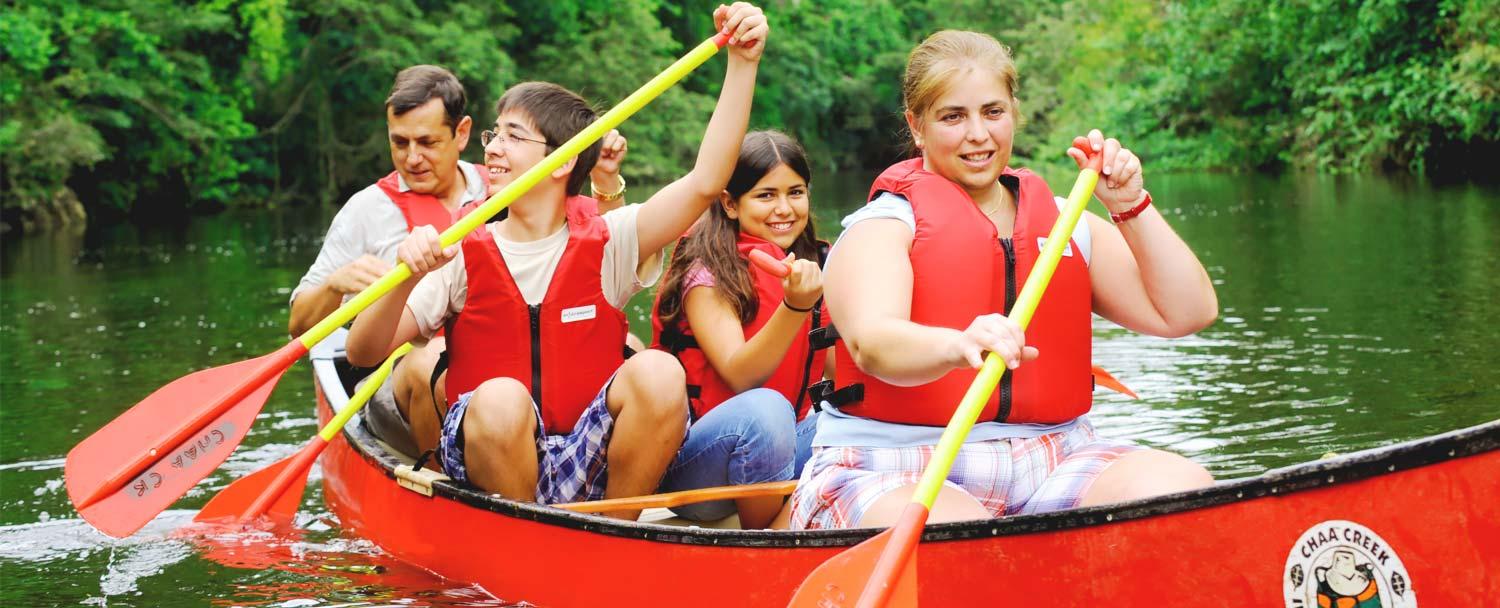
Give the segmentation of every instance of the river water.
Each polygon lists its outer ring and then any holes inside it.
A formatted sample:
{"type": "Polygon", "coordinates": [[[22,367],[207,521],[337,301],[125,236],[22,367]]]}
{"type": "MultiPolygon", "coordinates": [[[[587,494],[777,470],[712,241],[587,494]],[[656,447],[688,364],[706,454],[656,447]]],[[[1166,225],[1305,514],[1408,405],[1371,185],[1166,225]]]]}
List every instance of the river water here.
{"type": "MultiPolygon", "coordinates": [[[[0,606],[485,606],[525,600],[526,589],[490,591],[447,582],[385,556],[372,544],[343,533],[323,503],[316,468],[298,520],[306,532],[294,539],[235,538],[228,542],[288,557],[269,570],[223,559],[213,545],[172,533],[225,484],[288,455],[316,432],[309,365],[300,362],[284,376],[249,435],[224,466],[146,528],[127,540],[110,540],[76,518],[63,487],[64,456],[73,445],[161,386],[189,372],[262,355],[285,343],[286,301],[291,288],[314,257],[334,209],[324,206],[221,214],[168,225],[97,225],[85,233],[5,237],[0,265],[0,606]]],[[[1141,337],[1097,319],[1095,359],[1142,395],[1139,402],[1100,392],[1093,419],[1104,433],[1183,453],[1203,463],[1219,478],[1243,477],[1335,453],[1382,446],[1500,418],[1500,189],[1365,177],[1166,175],[1150,179],[1155,202],[1202,259],[1217,287],[1222,317],[1206,331],[1178,341],[1141,337]]],[[[820,235],[837,234],[837,219],[860,202],[870,175],[844,174],[817,178],[812,186],[820,235]]],[[[638,296],[629,312],[635,332],[647,333],[649,293],[638,296]]],[[[1056,189],[1066,192],[1071,176],[1049,175],[1056,189]]]]}

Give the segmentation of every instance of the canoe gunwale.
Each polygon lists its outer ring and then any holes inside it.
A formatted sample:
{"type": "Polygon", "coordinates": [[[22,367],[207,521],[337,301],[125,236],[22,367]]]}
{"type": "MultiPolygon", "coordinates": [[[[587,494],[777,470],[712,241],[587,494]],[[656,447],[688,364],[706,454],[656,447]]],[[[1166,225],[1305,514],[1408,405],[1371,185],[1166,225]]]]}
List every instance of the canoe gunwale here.
{"type": "MultiPolygon", "coordinates": [[[[1002,519],[928,524],[921,542],[937,542],[1029,534],[1095,526],[1140,519],[1348,483],[1500,449],[1500,419],[1479,425],[1387,446],[1267,471],[1261,475],[1221,482],[1209,488],[1122,503],[1002,519]]],[[[623,521],[501,498],[449,481],[433,482],[433,499],[452,499],[468,506],[518,519],[618,537],[685,545],[794,548],[799,547],[843,547],[856,545],[879,531],[873,528],[833,530],[776,531],[701,528],[623,521]]],[[[405,463],[378,446],[374,437],[362,424],[348,424],[340,434],[355,454],[379,468],[394,484],[396,467],[405,463]]],[[[317,389],[329,392],[324,382],[343,350],[322,349],[312,354],[317,389]]],[[[342,403],[347,400],[342,384],[333,388],[342,399],[329,395],[329,403],[342,403]]]]}

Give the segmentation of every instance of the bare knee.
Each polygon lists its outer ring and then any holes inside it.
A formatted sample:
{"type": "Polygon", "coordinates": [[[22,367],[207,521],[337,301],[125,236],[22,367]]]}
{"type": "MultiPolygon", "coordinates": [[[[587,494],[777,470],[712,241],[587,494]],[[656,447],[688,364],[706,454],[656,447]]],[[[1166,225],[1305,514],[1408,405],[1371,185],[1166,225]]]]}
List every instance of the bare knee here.
{"type": "MultiPolygon", "coordinates": [[[[431,386],[431,377],[442,349],[441,343],[437,344],[435,349],[433,342],[425,346],[415,348],[406,355],[402,357],[393,371],[398,409],[410,420],[410,401],[417,400],[426,403],[430,400],[435,403],[441,399],[432,394],[434,390],[431,386]]],[[[440,385],[437,390],[442,390],[440,385]]]]}
{"type": "Polygon", "coordinates": [[[1213,484],[1213,477],[1203,466],[1180,455],[1159,450],[1138,450],[1124,455],[1104,470],[1085,493],[1080,502],[1080,506],[1115,503],[1206,487],[1213,484]]]}
{"type": "MultiPolygon", "coordinates": [[[[991,513],[974,497],[960,490],[944,485],[939,491],[927,518],[927,523],[938,523],[992,518],[991,513]]],[[[884,527],[893,525],[899,520],[902,513],[910,503],[917,486],[913,484],[902,487],[884,494],[862,515],[857,525],[859,527],[884,527]]]]}
{"type": "Polygon", "coordinates": [[[474,446],[512,446],[522,442],[531,443],[536,430],[536,420],[529,393],[523,384],[512,378],[495,378],[482,383],[470,398],[463,422],[466,444],[474,446]]]}
{"type": "Polygon", "coordinates": [[[627,405],[634,414],[665,425],[670,423],[683,424],[687,417],[684,371],[677,359],[664,352],[656,350],[647,350],[632,357],[623,364],[616,376],[607,399],[611,414],[617,417],[627,405]]]}
{"type": "Polygon", "coordinates": [[[681,365],[676,358],[662,351],[649,349],[633,356],[623,363],[614,381],[626,385],[630,390],[658,394],[681,394],[685,397],[685,374],[681,365]]]}

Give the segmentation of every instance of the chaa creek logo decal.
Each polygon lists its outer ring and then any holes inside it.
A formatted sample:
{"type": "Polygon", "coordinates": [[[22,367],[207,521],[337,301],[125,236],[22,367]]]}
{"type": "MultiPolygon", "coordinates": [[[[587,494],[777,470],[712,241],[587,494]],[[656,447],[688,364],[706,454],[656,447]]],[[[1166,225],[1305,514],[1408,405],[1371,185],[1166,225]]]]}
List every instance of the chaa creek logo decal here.
{"type": "Polygon", "coordinates": [[[1303,533],[1288,555],[1283,578],[1285,603],[1288,608],[1415,608],[1418,604],[1406,569],[1392,547],[1371,529],[1357,523],[1341,520],[1330,520],[1315,525],[1303,533]]]}

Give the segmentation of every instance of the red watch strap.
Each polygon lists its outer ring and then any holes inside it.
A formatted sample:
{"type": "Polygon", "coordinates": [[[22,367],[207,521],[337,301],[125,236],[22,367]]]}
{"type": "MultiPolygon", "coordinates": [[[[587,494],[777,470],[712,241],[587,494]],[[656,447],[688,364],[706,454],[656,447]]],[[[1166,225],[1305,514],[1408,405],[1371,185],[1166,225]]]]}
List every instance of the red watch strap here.
{"type": "Polygon", "coordinates": [[[1110,217],[1113,222],[1117,224],[1131,219],[1135,217],[1145,210],[1152,202],[1152,198],[1149,191],[1145,191],[1145,196],[1144,200],[1129,210],[1119,213],[1111,213],[1110,217]]]}

